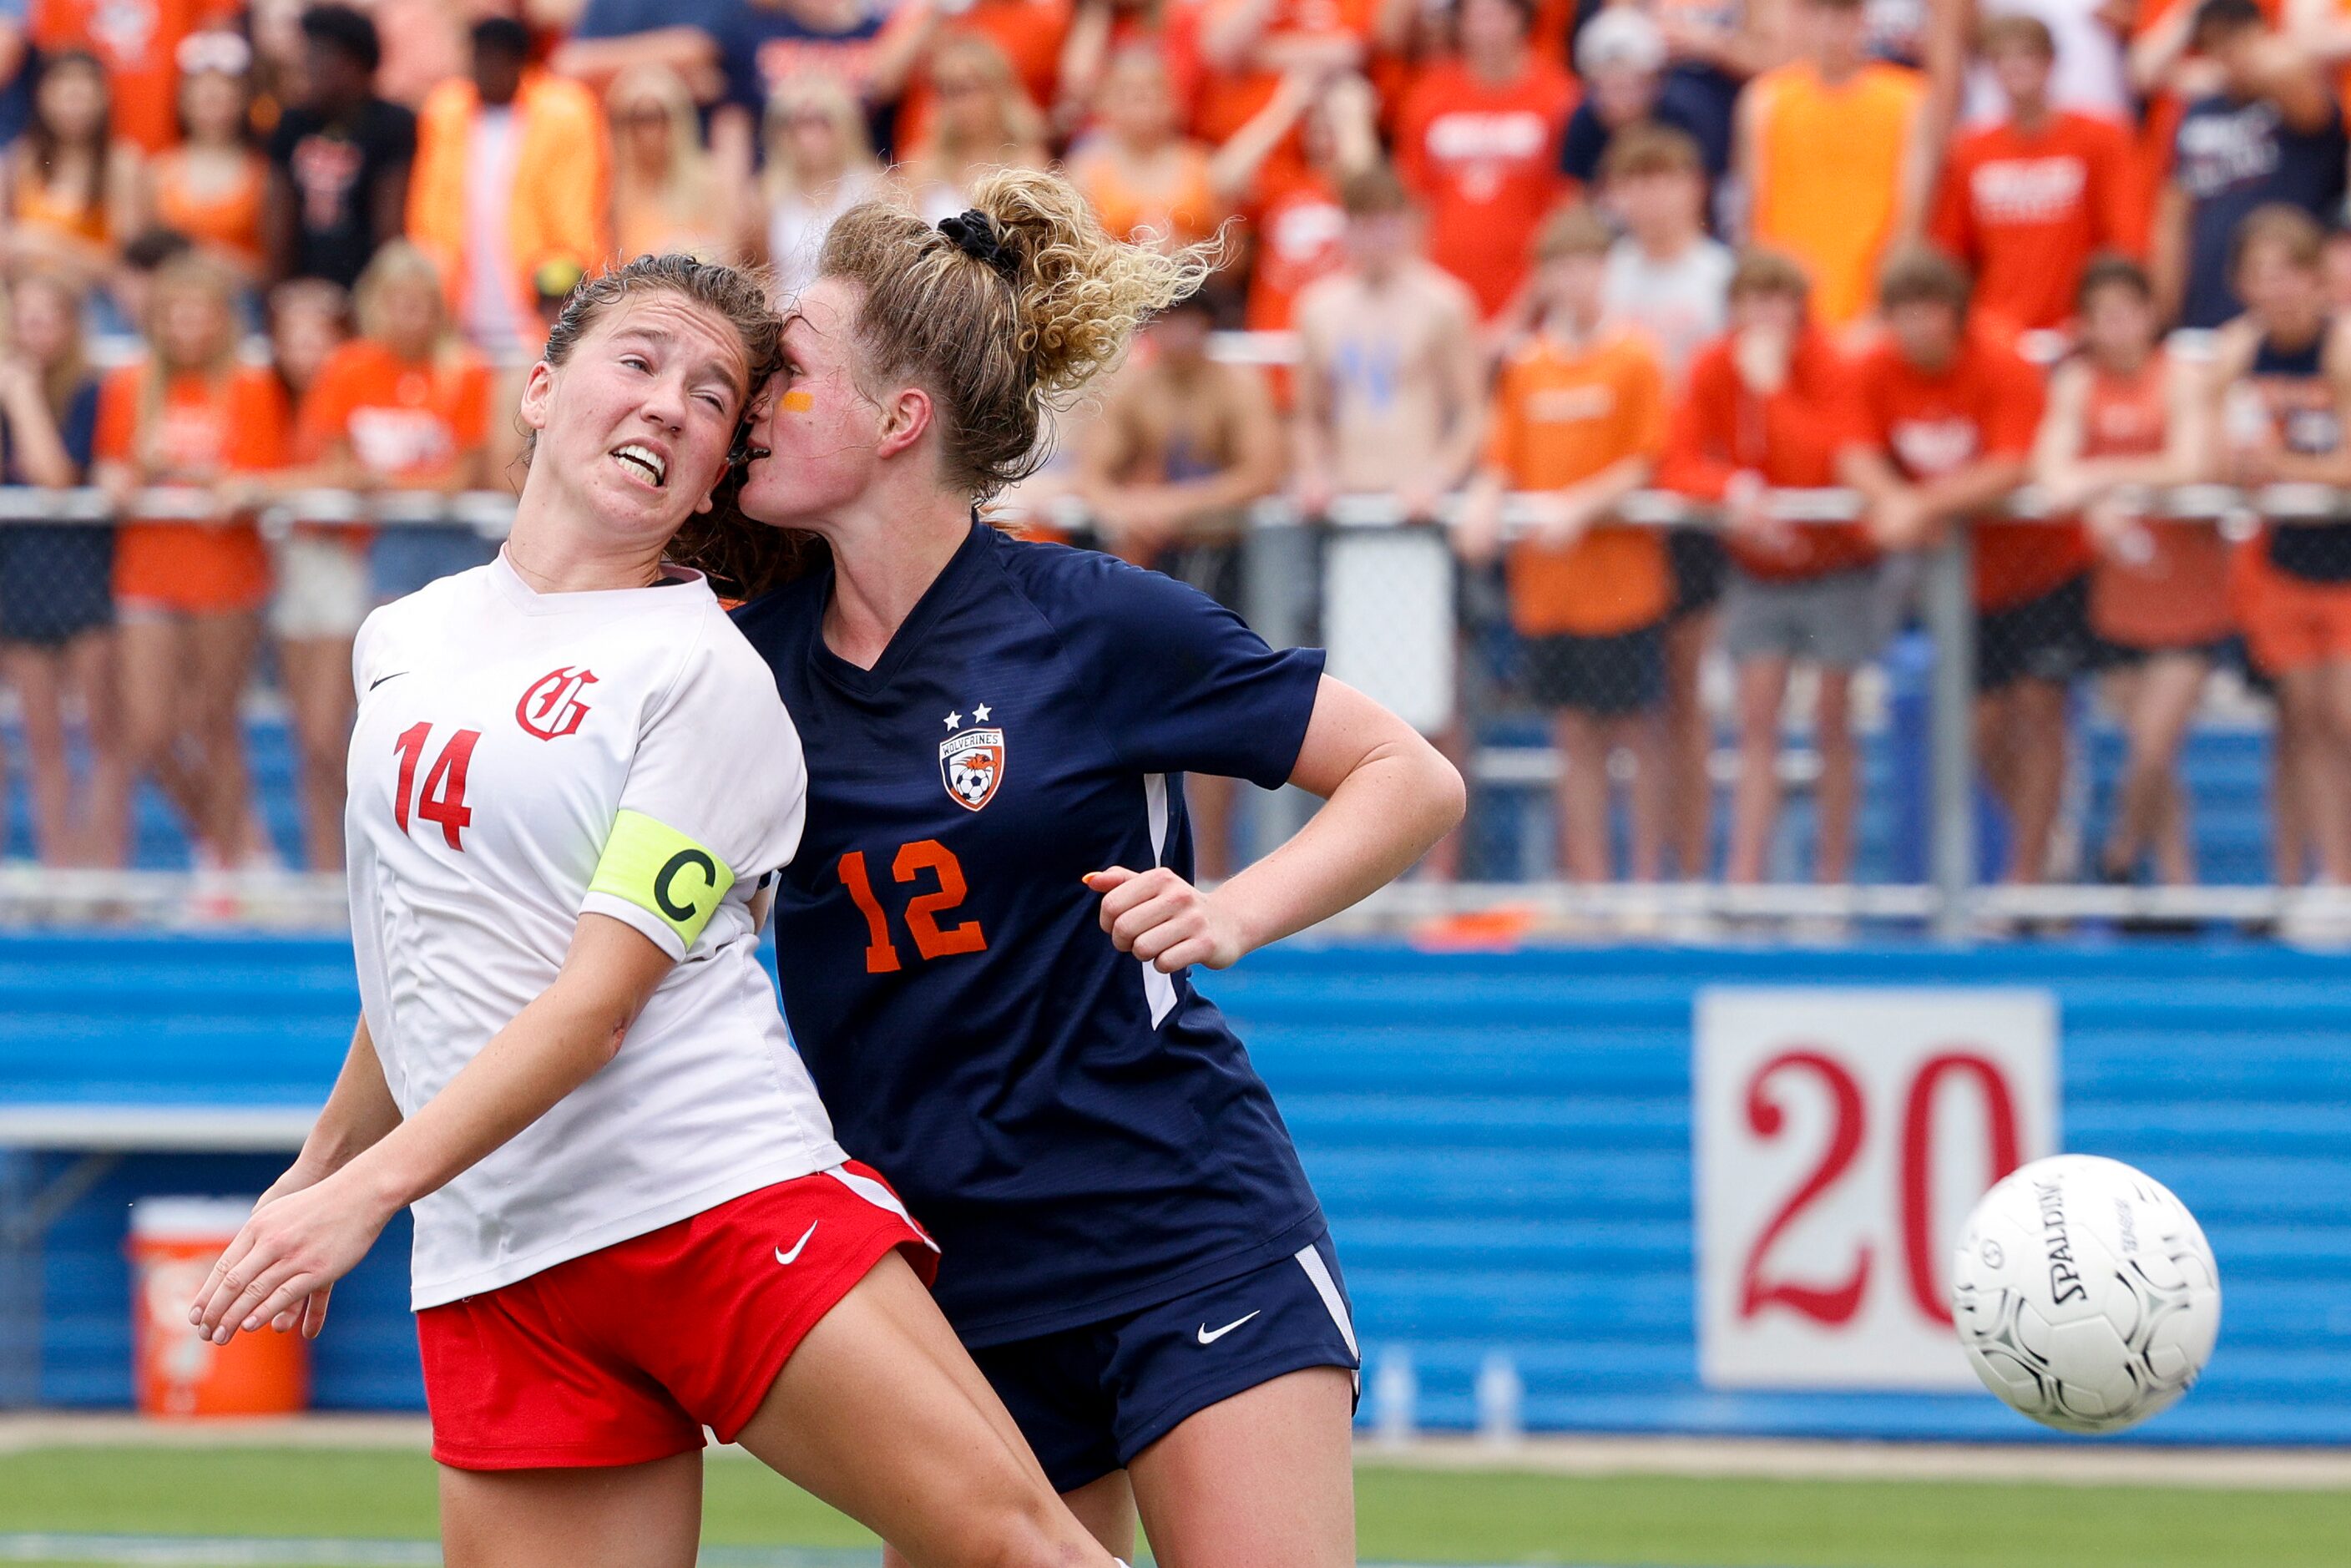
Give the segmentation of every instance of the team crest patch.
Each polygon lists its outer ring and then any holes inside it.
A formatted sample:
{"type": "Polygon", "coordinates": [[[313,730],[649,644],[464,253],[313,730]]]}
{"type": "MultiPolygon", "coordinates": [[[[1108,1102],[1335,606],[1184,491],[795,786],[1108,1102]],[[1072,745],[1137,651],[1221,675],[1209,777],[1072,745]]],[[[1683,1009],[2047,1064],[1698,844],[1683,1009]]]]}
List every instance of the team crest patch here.
{"type": "Polygon", "coordinates": [[[1004,731],[998,727],[967,729],[940,743],[939,754],[942,780],[948,793],[968,810],[978,811],[992,799],[1001,781],[1006,762],[1004,731]]]}

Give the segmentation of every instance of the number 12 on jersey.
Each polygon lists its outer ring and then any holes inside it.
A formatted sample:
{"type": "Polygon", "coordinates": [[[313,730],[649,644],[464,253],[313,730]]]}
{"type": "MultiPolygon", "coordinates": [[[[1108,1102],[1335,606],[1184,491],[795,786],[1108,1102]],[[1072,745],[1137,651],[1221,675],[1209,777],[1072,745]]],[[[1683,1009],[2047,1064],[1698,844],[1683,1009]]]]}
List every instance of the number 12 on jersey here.
{"type": "MultiPolygon", "coordinates": [[[[472,822],[473,812],[465,800],[470,758],[482,732],[461,728],[448,738],[426,774],[422,791],[415,799],[414,814],[424,821],[440,824],[449,848],[463,852],[462,831],[472,822]]],[[[395,821],[403,833],[411,832],[411,800],[418,766],[427,747],[432,725],[421,722],[402,732],[393,743],[400,757],[394,806],[395,821]]]]}
{"type": "MultiPolygon", "coordinates": [[[[926,872],[936,879],[936,888],[910,898],[903,917],[921,957],[926,961],[957,954],[985,951],[987,944],[979,921],[972,918],[942,927],[938,916],[960,907],[969,890],[958,858],[938,840],[928,839],[900,844],[891,863],[891,877],[900,884],[915,883],[926,872]]],[[[864,956],[868,974],[894,973],[902,968],[902,958],[893,938],[888,919],[876,895],[863,850],[843,853],[838,864],[841,879],[865,922],[869,939],[864,956]]]]}

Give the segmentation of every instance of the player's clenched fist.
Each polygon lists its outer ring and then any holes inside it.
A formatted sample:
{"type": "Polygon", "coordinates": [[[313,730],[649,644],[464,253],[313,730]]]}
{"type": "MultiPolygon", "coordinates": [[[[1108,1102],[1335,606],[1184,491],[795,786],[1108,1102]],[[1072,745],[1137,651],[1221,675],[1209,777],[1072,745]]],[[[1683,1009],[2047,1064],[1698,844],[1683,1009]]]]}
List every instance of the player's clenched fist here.
{"type": "Polygon", "coordinates": [[[1215,898],[1165,867],[1137,873],[1122,866],[1088,873],[1083,880],[1090,889],[1103,895],[1099,922],[1118,947],[1169,975],[1191,964],[1224,969],[1238,960],[1249,948],[1238,922],[1215,898]]]}

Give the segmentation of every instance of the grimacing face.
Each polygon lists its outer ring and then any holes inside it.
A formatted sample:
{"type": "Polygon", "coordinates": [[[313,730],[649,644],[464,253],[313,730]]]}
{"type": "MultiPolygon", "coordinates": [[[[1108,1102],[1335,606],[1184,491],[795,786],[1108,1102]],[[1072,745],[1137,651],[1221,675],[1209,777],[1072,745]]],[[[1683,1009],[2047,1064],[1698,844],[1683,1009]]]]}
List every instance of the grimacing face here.
{"type": "Polygon", "coordinates": [[[748,358],[738,333],[721,315],[673,291],[627,297],[610,308],[581,337],[562,366],[534,365],[523,392],[521,416],[536,435],[535,471],[545,465],[568,499],[584,509],[604,533],[635,544],[667,540],[692,513],[709,509],[711,491],[722,476],[748,392],[748,358]]]}

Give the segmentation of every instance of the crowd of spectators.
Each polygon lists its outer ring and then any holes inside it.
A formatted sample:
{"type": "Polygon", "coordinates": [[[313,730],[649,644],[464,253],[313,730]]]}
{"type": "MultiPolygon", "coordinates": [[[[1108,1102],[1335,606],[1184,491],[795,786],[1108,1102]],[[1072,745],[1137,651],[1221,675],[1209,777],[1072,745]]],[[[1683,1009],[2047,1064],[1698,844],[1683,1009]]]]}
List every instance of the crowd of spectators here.
{"type": "MultiPolygon", "coordinates": [[[[512,391],[569,287],[620,256],[672,248],[768,267],[788,300],[839,213],[883,193],[946,217],[987,167],[1061,163],[1114,233],[1223,252],[1210,293],[1157,323],[1020,503],[1073,493],[1103,544],[1243,606],[1241,534],[1252,503],[1283,494],[1313,517],[1347,495],[1387,497],[1406,518],[1448,518],[1466,583],[1497,583],[1516,699],[1550,716],[1561,758],[1559,867],[1576,881],[1771,875],[1791,693],[1802,686],[1814,749],[1815,877],[1850,877],[1860,784],[1854,685],[1906,614],[1907,560],[1962,528],[1974,547],[1980,763],[2007,815],[2010,878],[2195,879],[2178,751],[2214,669],[2232,661],[2276,701],[2275,876],[2351,883],[2351,527],[2325,517],[2174,518],[2151,499],[2185,483],[2351,485],[2351,239],[2342,228],[2351,8],[2336,0],[0,0],[0,261],[8,290],[0,376],[0,479],[114,496],[117,523],[0,522],[0,676],[13,695],[36,852],[55,865],[120,865],[141,779],[168,798],[205,869],[263,863],[240,704],[264,672],[291,718],[306,863],[337,865],[350,637],[371,606],[486,556],[466,527],[255,526],[265,498],[314,489],[458,491],[503,483],[519,455],[512,391]],[[2057,852],[2073,687],[2095,675],[2130,740],[2110,837],[2068,867],[2057,852]],[[1707,668],[1728,665],[1738,764],[1719,859],[1707,668]],[[1711,520],[1667,530],[1625,518],[1628,496],[1677,492],[1711,520]],[[1857,517],[1793,518],[1775,497],[1832,486],[1860,494],[1857,517]],[[209,496],[213,517],[138,517],[133,496],[161,486],[209,496]],[[1988,517],[2031,481],[2050,517],[1988,517]],[[1213,351],[1217,326],[1263,334],[1247,355],[1213,351]]],[[[1230,864],[1223,790],[1199,784],[1203,872],[1230,864]]]]}

